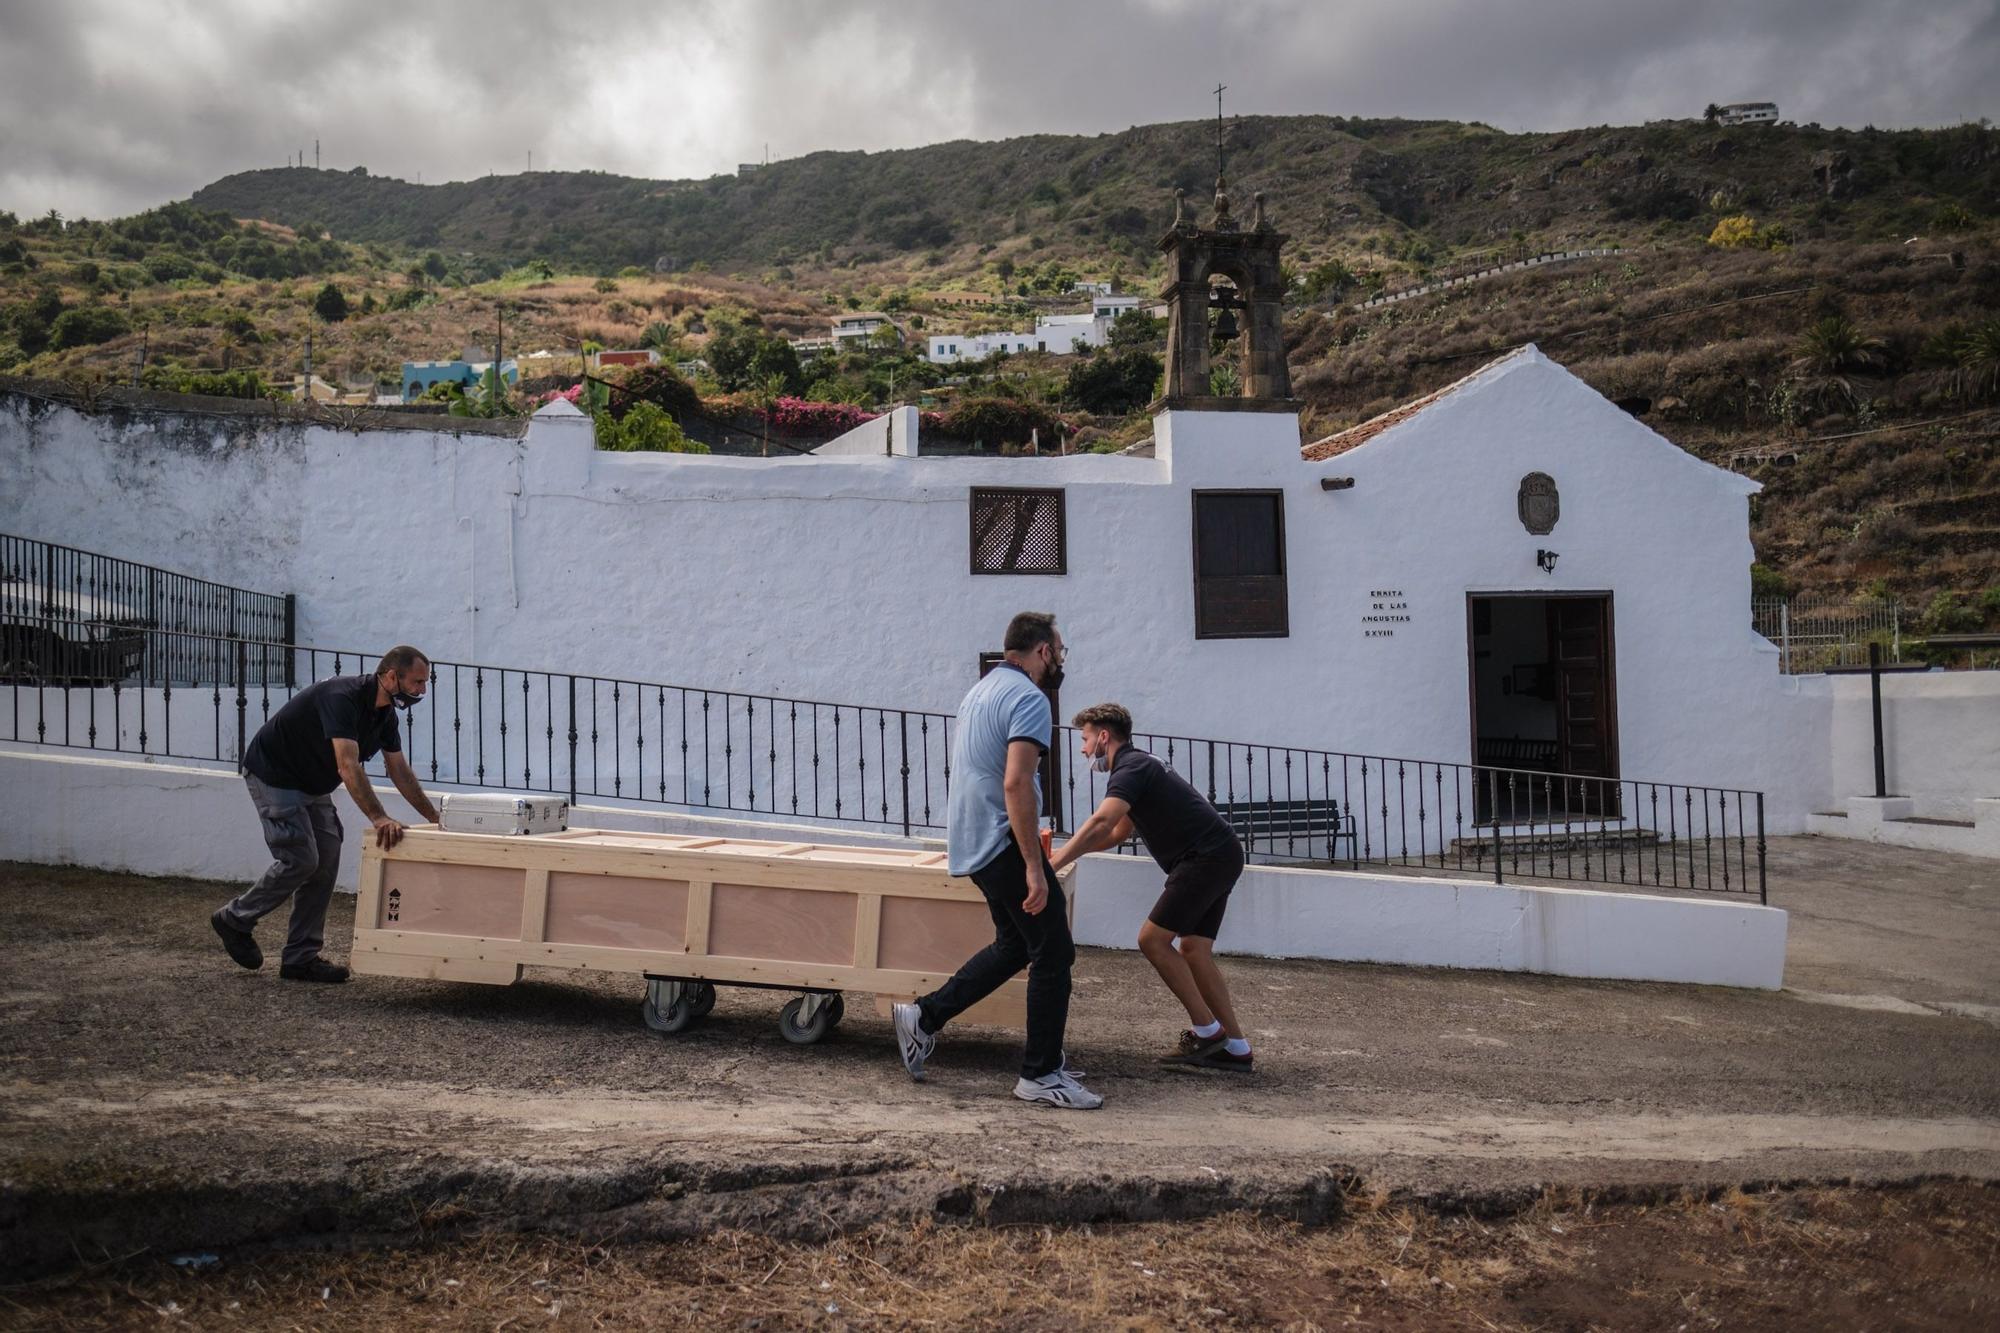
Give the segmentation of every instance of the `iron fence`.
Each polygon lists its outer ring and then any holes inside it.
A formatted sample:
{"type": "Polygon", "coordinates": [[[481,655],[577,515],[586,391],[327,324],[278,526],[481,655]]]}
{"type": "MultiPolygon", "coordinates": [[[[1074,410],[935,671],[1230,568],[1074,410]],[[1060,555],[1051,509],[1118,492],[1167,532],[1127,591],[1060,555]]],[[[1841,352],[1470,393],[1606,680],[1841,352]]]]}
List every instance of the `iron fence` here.
{"type": "MultiPolygon", "coordinates": [[[[555,793],[571,799],[713,811],[935,835],[945,827],[954,719],[948,714],[573,674],[435,661],[426,701],[402,716],[404,752],[425,783],[555,793]]],[[[1562,881],[1765,897],[1764,795],[1754,790],[1572,775],[1158,734],[1134,738],[1210,799],[1258,859],[1562,881]]],[[[234,763],[258,728],[294,692],[278,661],[294,657],[299,681],[373,671],[370,654],[156,630],[114,678],[14,680],[0,714],[5,741],[234,763]],[[198,651],[230,664],[229,679],[184,688],[151,669],[146,653],[196,651],[171,639],[203,639],[198,651]]],[[[1077,829],[1104,794],[1072,728],[1058,727],[1046,817],[1058,833],[1077,829]]],[[[13,621],[8,628],[74,629],[75,622],[13,621]]]]}
{"type": "MultiPolygon", "coordinates": [[[[107,654],[138,652],[138,639],[148,639],[143,657],[151,684],[185,686],[234,679],[234,657],[219,645],[231,640],[292,644],[296,636],[295,599],[290,595],[247,590],[140,563],[34,539],[0,533],[0,618],[10,631],[0,649],[0,664],[11,677],[29,674],[74,679],[100,666],[107,654]]],[[[288,657],[269,663],[281,680],[291,680],[292,660],[288,657]]]]}
{"type": "Polygon", "coordinates": [[[1843,600],[1800,596],[1790,599],[1756,599],[1752,605],[1754,630],[1780,648],[1780,671],[1789,674],[1816,673],[1832,667],[1851,667],[1867,664],[1869,643],[1881,644],[1886,662],[1901,662],[1902,622],[1900,607],[1896,602],[1843,600]]]}

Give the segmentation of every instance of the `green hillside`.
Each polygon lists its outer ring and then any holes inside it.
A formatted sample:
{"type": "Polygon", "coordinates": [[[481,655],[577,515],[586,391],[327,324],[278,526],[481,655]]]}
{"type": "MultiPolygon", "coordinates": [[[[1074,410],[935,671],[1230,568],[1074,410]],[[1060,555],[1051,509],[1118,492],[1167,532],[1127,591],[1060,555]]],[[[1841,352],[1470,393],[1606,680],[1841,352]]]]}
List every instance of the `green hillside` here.
{"type": "MultiPolygon", "coordinates": [[[[2000,625],[2000,144],[1996,130],[1835,131],[1787,125],[1726,129],[1695,120],[1522,136],[1456,123],[1248,117],[1230,126],[1231,189],[1240,206],[1261,189],[1288,245],[1287,350],[1307,432],[1327,433],[1445,384],[1510,348],[1530,341],[1690,451],[1765,482],[1751,518],[1768,590],[1900,597],[1937,629],[2000,625]],[[1517,272],[1370,309],[1363,298],[1532,251],[1618,246],[1617,256],[1517,272]]],[[[992,424],[1066,417],[1070,442],[1110,449],[1144,438],[1157,331],[1106,357],[1023,355],[948,371],[918,357],[923,335],[1022,327],[1081,277],[1147,290],[1178,186],[1204,215],[1213,175],[1213,125],[1189,122],[1092,137],[1047,136],[874,154],[820,153],[738,176],[683,183],[553,172],[423,187],[365,174],[278,168],[226,177],[183,202],[110,223],[0,217],[0,372],[68,380],[129,379],[143,363],[148,384],[201,387],[223,370],[288,384],[311,346],[315,372],[349,389],[396,381],[402,360],[452,356],[503,334],[508,352],[553,351],[533,372],[540,385],[575,380],[578,348],[646,346],[711,362],[694,387],[732,420],[769,412],[771,390],[866,409],[921,399],[992,424]],[[800,364],[783,340],[825,334],[829,315],[858,307],[892,312],[908,342],[800,364]]]]}
{"type": "MultiPolygon", "coordinates": [[[[992,143],[957,142],[886,153],[816,153],[736,177],[660,182],[595,173],[538,173],[423,186],[353,171],[266,169],[229,176],[195,193],[196,206],[303,228],[315,224],[349,240],[609,272],[662,259],[747,272],[800,261],[865,263],[898,254],[961,274],[1000,254],[1121,260],[1144,269],[1170,216],[1176,187],[1201,200],[1214,188],[1213,127],[1194,121],[1096,136],[1037,136],[992,143]]],[[[1375,253],[1419,266],[1468,248],[1704,237],[1717,211],[1753,213],[1801,238],[1894,239],[1924,229],[1941,206],[2000,213],[2000,132],[1981,127],[1889,132],[1783,127],[1722,128],[1698,121],[1511,136],[1477,124],[1312,117],[1244,117],[1230,124],[1230,178],[1240,197],[1263,189],[1301,259],[1374,241],[1375,253]]]]}

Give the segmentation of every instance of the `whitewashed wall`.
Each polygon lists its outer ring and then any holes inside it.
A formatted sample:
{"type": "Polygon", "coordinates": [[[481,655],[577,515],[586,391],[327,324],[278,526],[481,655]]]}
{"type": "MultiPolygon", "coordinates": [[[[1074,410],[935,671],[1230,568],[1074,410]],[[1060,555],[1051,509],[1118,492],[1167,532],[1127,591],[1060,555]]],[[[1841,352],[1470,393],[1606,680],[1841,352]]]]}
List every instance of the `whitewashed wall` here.
{"type": "Polygon", "coordinates": [[[1166,413],[1156,421],[1156,457],[972,458],[859,456],[761,459],[595,453],[587,420],[550,413],[519,440],[421,430],[364,432],[189,416],[93,417],[11,401],[0,412],[0,528],[298,596],[305,641],[372,649],[406,639],[443,658],[950,711],[1014,611],[1055,610],[1073,647],[1065,710],[1110,697],[1129,704],[1143,729],[1445,760],[1469,760],[1466,594],[1609,590],[1614,594],[1621,768],[1630,777],[1767,789],[1771,832],[1803,827],[1804,812],[1827,799],[1828,722],[1823,689],[1777,675],[1774,650],[1749,628],[1747,481],[1689,457],[1532,350],[1509,359],[1358,450],[1320,465],[1301,462],[1296,417],[1269,413],[1166,413]],[[1190,489],[1273,486],[1284,490],[1292,631],[1286,639],[1196,641],[1193,628],[1190,489]],[[1066,488],[1070,574],[1061,578],[969,575],[968,488],[991,484],[1066,488]],[[1529,470],[1551,473],[1562,491],[1562,520],[1549,538],[1527,535],[1515,514],[1518,481],[1529,470]],[[1413,616],[1389,639],[1362,636],[1371,589],[1400,590],[1413,616]],[[1562,553],[1553,575],[1535,567],[1538,546],[1562,553]],[[1323,492],[1324,475],[1353,475],[1353,490],[1323,492]]]}
{"type": "MultiPolygon", "coordinates": [[[[1882,677],[1885,763],[1888,792],[1913,799],[1917,816],[1970,822],[1975,799],[2000,797],[2000,672],[1887,673],[1882,677]]],[[[1870,682],[1866,674],[1841,674],[1826,678],[1831,698],[1830,759],[1832,794],[1837,799],[1874,793],[1873,728],[1870,682]]]]}
{"type": "MultiPolygon", "coordinates": [[[[1238,888],[1218,948],[1229,953],[1542,972],[1560,975],[1771,987],[1781,984],[1787,915],[1746,902],[1689,900],[1623,893],[1253,867],[1238,888]]],[[[219,880],[217,904],[263,871],[269,860],[254,811],[239,778],[210,766],[149,763],[0,746],[0,786],[10,793],[9,818],[0,822],[0,858],[219,880]]],[[[1160,887],[1160,874],[1149,858],[1100,855],[1084,858],[1071,879],[1078,942],[1127,949],[1160,887]]],[[[799,825],[722,819],[675,811],[642,811],[586,805],[572,812],[572,826],[783,839],[806,836],[853,845],[913,845],[849,828],[818,828],[802,834],[799,825]]],[[[338,887],[352,892],[368,827],[342,792],[333,798],[346,828],[338,887]]],[[[413,818],[399,795],[380,785],[377,793],[392,816],[413,818]]]]}

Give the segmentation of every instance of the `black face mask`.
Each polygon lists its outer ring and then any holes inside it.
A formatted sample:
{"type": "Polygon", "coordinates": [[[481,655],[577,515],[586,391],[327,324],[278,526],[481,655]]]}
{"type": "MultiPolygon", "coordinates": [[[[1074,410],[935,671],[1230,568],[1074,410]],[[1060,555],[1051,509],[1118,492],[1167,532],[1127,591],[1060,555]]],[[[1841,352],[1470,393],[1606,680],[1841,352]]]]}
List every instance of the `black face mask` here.
{"type": "Polygon", "coordinates": [[[405,693],[400,691],[392,692],[392,703],[405,709],[411,708],[421,701],[421,697],[405,693]]]}
{"type": "Polygon", "coordinates": [[[1052,692],[1059,690],[1065,677],[1064,665],[1058,661],[1050,661],[1047,666],[1039,684],[1042,689],[1052,692]]]}

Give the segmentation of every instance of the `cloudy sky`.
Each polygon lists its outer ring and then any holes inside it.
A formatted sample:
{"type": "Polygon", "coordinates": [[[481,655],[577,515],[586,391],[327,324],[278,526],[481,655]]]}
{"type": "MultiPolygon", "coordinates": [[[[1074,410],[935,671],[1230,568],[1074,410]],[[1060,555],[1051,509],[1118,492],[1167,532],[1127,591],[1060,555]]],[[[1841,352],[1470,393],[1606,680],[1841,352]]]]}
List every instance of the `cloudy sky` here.
{"type": "Polygon", "coordinates": [[[1042,132],[1093,133],[1212,114],[1215,82],[1227,83],[1226,111],[1472,118],[1514,131],[1697,115],[1707,101],[1776,100],[1787,118],[1835,125],[1930,126],[2000,115],[2000,4],[1993,0],[900,0],[803,0],[388,3],[366,0],[0,0],[0,208],[103,218],[181,197],[224,173],[283,162],[318,139],[322,164],[433,182],[526,168],[599,170],[658,177],[706,176],[744,161],[830,149],[879,149],[1042,132]]]}

